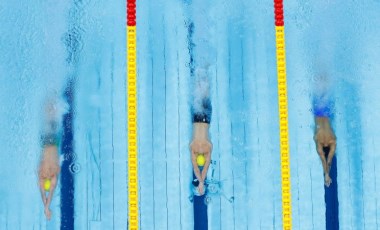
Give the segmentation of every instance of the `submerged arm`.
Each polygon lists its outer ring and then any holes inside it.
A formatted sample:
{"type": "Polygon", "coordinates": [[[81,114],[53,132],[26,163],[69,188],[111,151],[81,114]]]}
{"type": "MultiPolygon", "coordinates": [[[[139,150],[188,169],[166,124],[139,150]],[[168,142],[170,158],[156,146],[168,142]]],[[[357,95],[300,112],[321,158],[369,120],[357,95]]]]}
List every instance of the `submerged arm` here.
{"type": "Polygon", "coordinates": [[[325,175],[328,174],[327,161],[325,155],[323,151],[322,145],[319,143],[317,143],[317,151],[321,159],[323,168],[323,171],[325,175]]]}
{"type": "Polygon", "coordinates": [[[56,175],[52,178],[51,183],[51,188],[49,192],[49,194],[45,204],[45,214],[47,219],[50,220],[51,216],[51,212],[49,208],[51,203],[55,188],[56,188],[57,181],[57,177],[56,175]]]}
{"type": "Polygon", "coordinates": [[[51,203],[54,191],[56,187],[57,179],[57,178],[58,177],[54,176],[51,181],[51,188],[49,192],[49,193],[45,206],[45,208],[49,208],[49,207],[51,203]]]}
{"type": "Polygon", "coordinates": [[[44,206],[46,206],[47,199],[44,188],[43,181],[41,178],[39,181],[39,185],[41,197],[43,202],[44,206]]]}
{"type": "Polygon", "coordinates": [[[330,146],[330,150],[328,154],[327,165],[328,169],[328,173],[329,173],[333,157],[334,157],[336,148],[336,141],[334,141],[330,146]]]}
{"type": "Polygon", "coordinates": [[[192,155],[191,158],[193,159],[191,159],[193,167],[193,170],[195,175],[199,182],[203,182],[203,180],[201,174],[201,173],[198,166],[196,162],[196,155],[193,150],[190,151],[192,152],[191,155],[192,155]]]}
{"type": "Polygon", "coordinates": [[[204,166],[201,174],[203,182],[206,179],[209,166],[211,162],[211,155],[212,149],[212,145],[210,144],[209,152],[206,155],[206,159],[205,164],[204,166]]]}

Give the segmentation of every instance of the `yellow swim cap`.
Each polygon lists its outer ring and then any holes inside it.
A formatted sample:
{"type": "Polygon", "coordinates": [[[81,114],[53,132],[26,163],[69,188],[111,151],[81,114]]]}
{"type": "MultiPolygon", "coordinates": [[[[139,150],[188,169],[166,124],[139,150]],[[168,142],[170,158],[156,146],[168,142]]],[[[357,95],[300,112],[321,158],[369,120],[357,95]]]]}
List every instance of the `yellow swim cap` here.
{"type": "Polygon", "coordinates": [[[198,166],[204,166],[205,162],[205,158],[203,154],[199,154],[196,159],[198,166]]]}
{"type": "Polygon", "coordinates": [[[49,191],[50,189],[51,184],[51,180],[50,179],[46,179],[44,182],[44,187],[45,191],[49,191]]]}

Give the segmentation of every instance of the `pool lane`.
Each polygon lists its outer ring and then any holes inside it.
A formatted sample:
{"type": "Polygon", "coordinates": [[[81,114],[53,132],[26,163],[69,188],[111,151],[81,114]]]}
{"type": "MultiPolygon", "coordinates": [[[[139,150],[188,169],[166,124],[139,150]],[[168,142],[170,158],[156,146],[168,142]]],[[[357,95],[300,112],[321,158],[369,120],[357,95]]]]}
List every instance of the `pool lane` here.
{"type": "MultiPolygon", "coordinates": [[[[223,194],[228,197],[234,196],[236,202],[232,202],[220,195],[214,195],[207,209],[207,224],[210,229],[229,229],[281,227],[281,196],[279,167],[273,165],[279,165],[278,146],[274,144],[278,136],[277,114],[272,112],[277,109],[276,100],[277,93],[272,86],[276,84],[274,50],[274,33],[271,21],[259,20],[264,15],[254,15],[255,28],[245,28],[236,26],[236,21],[249,20],[243,16],[235,18],[221,17],[229,6],[217,5],[220,9],[215,17],[219,19],[214,32],[218,34],[213,42],[218,50],[216,64],[210,67],[210,73],[213,114],[210,130],[211,139],[214,145],[213,158],[216,162],[214,178],[222,181],[223,194]]],[[[167,228],[194,229],[194,204],[189,201],[192,168],[190,162],[188,145],[191,138],[190,98],[191,70],[191,56],[189,52],[189,23],[181,5],[177,2],[172,1],[165,3],[157,2],[144,6],[140,3],[141,11],[136,14],[141,16],[141,25],[138,29],[139,53],[139,163],[140,205],[141,209],[140,228],[158,229],[167,228]],[[170,213],[175,213],[179,217],[174,219],[170,213]],[[178,18],[183,18],[184,24],[178,22],[178,18]],[[156,11],[157,6],[166,11],[156,11]]],[[[265,15],[268,19],[274,16],[269,10],[265,15]]],[[[261,8],[274,7],[270,2],[268,6],[260,5],[261,8]]],[[[234,12],[238,12],[245,5],[241,4],[234,12]]]]}
{"type": "MultiPolygon", "coordinates": [[[[61,211],[61,222],[60,229],[65,230],[74,229],[75,201],[74,203],[75,189],[74,183],[75,179],[75,175],[73,171],[76,156],[74,142],[74,126],[75,90],[75,84],[76,76],[70,76],[71,73],[66,73],[67,84],[63,89],[64,91],[62,95],[68,104],[69,110],[64,116],[62,126],[63,134],[62,132],[61,154],[64,160],[62,161],[60,178],[61,184],[60,199],[61,203],[60,207],[61,211]]],[[[71,7],[71,15],[66,20],[68,21],[67,30],[62,37],[62,41],[66,49],[66,61],[67,65],[74,70],[74,75],[76,74],[78,67],[78,63],[80,56],[81,47],[83,44],[82,33],[81,35],[82,28],[79,19],[81,18],[80,14],[83,10],[79,8],[78,2],[74,1],[71,7]]]]}
{"type": "MultiPolygon", "coordinates": [[[[73,116],[68,117],[67,124],[71,126],[74,145],[73,154],[67,157],[73,164],[63,162],[69,173],[73,174],[74,201],[73,205],[74,215],[74,229],[126,229],[127,225],[128,195],[127,185],[126,106],[125,72],[126,68],[125,55],[125,9],[125,2],[119,1],[96,2],[84,1],[73,1],[69,9],[67,31],[61,39],[66,46],[66,64],[67,78],[73,81],[68,84],[66,92],[73,116]],[[101,14],[101,21],[94,20],[101,14]]],[[[68,212],[68,217],[73,214],[68,212]]]]}
{"type": "MultiPolygon", "coordinates": [[[[194,85],[195,75],[196,61],[199,60],[195,55],[195,48],[198,44],[194,40],[194,32],[200,30],[195,26],[198,25],[199,27],[199,23],[203,23],[204,27],[207,23],[203,22],[201,17],[192,14],[193,12],[191,11],[186,23],[187,23],[187,45],[189,56],[189,62],[188,62],[190,73],[190,85],[194,85]],[[196,24],[194,21],[195,18],[196,24]]],[[[193,222],[194,230],[207,230],[209,225],[208,216],[208,206],[206,202],[207,194],[199,196],[192,194],[190,196],[192,200],[193,206],[193,222]]],[[[199,7],[199,10],[202,11],[202,8],[199,7]]],[[[192,179],[195,179],[194,173],[192,179]]],[[[191,91],[191,96],[193,93],[191,91]]],[[[203,4],[203,6],[207,4],[203,4]]],[[[194,2],[191,3],[194,4],[194,2]]]]}

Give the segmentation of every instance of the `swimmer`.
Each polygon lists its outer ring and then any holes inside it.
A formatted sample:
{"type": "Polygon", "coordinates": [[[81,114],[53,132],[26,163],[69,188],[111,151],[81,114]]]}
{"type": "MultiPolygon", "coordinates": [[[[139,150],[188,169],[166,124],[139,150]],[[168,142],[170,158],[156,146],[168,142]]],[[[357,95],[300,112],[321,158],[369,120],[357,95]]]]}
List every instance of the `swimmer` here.
{"type": "MultiPolygon", "coordinates": [[[[193,136],[190,145],[191,159],[193,167],[193,177],[198,180],[197,186],[200,195],[203,195],[205,191],[204,183],[206,179],[207,173],[211,160],[212,144],[209,138],[209,125],[210,125],[212,109],[211,102],[208,96],[208,83],[197,82],[195,87],[197,87],[195,90],[196,94],[192,108],[193,136]]],[[[205,74],[208,70],[200,70],[202,71],[197,71],[197,75],[205,74]]]]}
{"type": "Polygon", "coordinates": [[[47,219],[50,220],[51,216],[51,210],[49,209],[55,189],[57,184],[58,178],[60,172],[60,168],[58,152],[59,141],[58,124],[55,120],[56,113],[54,104],[48,104],[48,106],[44,109],[48,119],[44,132],[41,138],[42,152],[39,167],[38,173],[39,181],[39,186],[44,207],[44,212],[47,219]],[[48,195],[45,194],[48,193],[48,195]]]}
{"type": "Polygon", "coordinates": [[[333,157],[334,157],[336,146],[336,137],[330,123],[330,114],[331,116],[330,107],[331,103],[327,103],[323,106],[319,103],[314,103],[315,128],[314,140],[316,144],[316,148],[317,152],[321,159],[323,168],[324,176],[325,186],[329,187],[332,182],[329,174],[333,157]]]}
{"type": "Polygon", "coordinates": [[[200,122],[193,122],[193,139],[190,145],[191,157],[192,164],[193,166],[194,174],[196,178],[199,182],[198,187],[200,195],[204,194],[204,184],[207,174],[207,173],[211,160],[212,145],[208,137],[209,124],[200,122]],[[204,166],[198,166],[197,159],[198,155],[203,155],[205,159],[204,166]]]}

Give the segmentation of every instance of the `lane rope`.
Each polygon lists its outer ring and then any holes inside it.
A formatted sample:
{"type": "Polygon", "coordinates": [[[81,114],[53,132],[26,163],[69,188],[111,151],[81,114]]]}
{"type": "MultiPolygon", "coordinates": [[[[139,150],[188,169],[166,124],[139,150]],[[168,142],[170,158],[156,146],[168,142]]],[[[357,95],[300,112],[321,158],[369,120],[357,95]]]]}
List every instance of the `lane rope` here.
{"type": "Polygon", "coordinates": [[[280,150],[282,197],[282,207],[283,229],[288,230],[292,229],[291,195],[290,155],[288,121],[287,89],[286,74],[286,63],[285,40],[284,24],[283,5],[283,0],[274,0],[275,25],[276,47],[277,70],[278,84],[279,119],[280,131],[280,150]]]}
{"type": "Polygon", "coordinates": [[[136,0],[127,0],[127,51],[127,78],[126,82],[127,94],[127,121],[128,143],[128,225],[129,230],[138,230],[139,226],[138,213],[139,213],[138,204],[138,162],[137,139],[137,75],[136,68],[137,70],[136,45],[136,0]]]}

